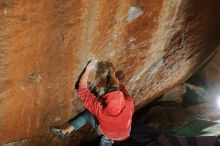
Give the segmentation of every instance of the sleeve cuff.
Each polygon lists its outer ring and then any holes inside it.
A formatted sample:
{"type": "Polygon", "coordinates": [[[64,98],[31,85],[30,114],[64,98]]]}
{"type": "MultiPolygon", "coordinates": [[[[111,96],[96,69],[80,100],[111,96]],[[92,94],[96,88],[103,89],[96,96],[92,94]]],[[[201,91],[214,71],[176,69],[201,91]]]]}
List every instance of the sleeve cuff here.
{"type": "Polygon", "coordinates": [[[79,85],[79,89],[82,88],[88,88],[86,84],[85,83],[81,83],[80,81],[79,85]]]}

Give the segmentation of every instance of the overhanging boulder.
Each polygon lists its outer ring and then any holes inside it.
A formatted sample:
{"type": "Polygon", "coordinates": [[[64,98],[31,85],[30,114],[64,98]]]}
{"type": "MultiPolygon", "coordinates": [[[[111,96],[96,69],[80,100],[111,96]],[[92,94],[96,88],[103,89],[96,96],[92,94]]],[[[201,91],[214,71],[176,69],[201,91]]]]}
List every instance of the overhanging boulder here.
{"type": "MultiPolygon", "coordinates": [[[[48,130],[48,126],[63,123],[83,110],[82,106],[77,99],[76,91],[73,92],[74,86],[79,74],[88,60],[94,58],[100,61],[110,60],[114,65],[117,70],[121,70],[125,77],[123,81],[133,97],[137,109],[156,98],[160,94],[180,83],[186,79],[196,70],[214,55],[219,42],[220,16],[220,2],[216,0],[136,0],[122,1],[124,0],[91,0],[87,1],[71,0],[33,0],[29,1],[23,0],[17,1],[9,0],[5,1],[0,1],[1,12],[0,27],[0,71],[1,77],[0,88],[1,92],[0,101],[0,115],[1,119],[0,124],[0,143],[8,145],[12,144],[37,145],[68,145],[68,143],[51,138],[48,130]]],[[[75,146],[87,134],[85,139],[89,139],[94,133],[87,128],[78,135],[75,140],[75,146]]]]}

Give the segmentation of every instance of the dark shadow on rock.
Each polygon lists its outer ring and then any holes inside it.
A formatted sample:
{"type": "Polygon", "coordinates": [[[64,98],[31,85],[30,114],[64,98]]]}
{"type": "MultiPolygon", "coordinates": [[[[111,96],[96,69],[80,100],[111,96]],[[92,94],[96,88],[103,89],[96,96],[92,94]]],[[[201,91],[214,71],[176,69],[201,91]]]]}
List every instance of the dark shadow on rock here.
{"type": "Polygon", "coordinates": [[[188,87],[186,87],[186,92],[187,93],[183,94],[182,102],[182,106],[185,107],[196,105],[200,104],[205,102],[202,97],[199,97],[201,96],[197,94],[196,91],[193,90],[188,87]]]}
{"type": "Polygon", "coordinates": [[[101,136],[99,136],[93,140],[89,142],[84,142],[79,145],[80,146],[99,146],[101,138],[101,136]]]}
{"type": "Polygon", "coordinates": [[[191,84],[192,84],[196,86],[201,86],[199,87],[207,88],[208,86],[207,82],[203,76],[202,76],[200,72],[198,72],[194,74],[185,82],[191,84]]]}

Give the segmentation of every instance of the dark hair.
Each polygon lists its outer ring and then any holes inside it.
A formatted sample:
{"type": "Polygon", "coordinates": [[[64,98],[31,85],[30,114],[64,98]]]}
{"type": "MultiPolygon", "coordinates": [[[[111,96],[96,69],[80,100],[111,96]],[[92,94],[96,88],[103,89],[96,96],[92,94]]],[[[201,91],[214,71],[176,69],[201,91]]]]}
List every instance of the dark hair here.
{"type": "Polygon", "coordinates": [[[118,87],[114,86],[109,86],[111,87],[106,87],[105,92],[105,94],[116,91],[118,91],[118,87]]]}
{"type": "Polygon", "coordinates": [[[106,82],[106,86],[107,84],[105,94],[109,93],[110,92],[118,91],[118,88],[116,84],[115,85],[115,81],[110,75],[109,73],[106,78],[107,79],[106,82]]]}
{"type": "Polygon", "coordinates": [[[107,99],[103,97],[105,96],[105,95],[111,92],[118,91],[118,87],[112,86],[110,87],[106,87],[105,92],[100,98],[99,96],[99,101],[100,101],[103,108],[105,108],[107,105],[105,101],[107,99]]]}
{"type": "Polygon", "coordinates": [[[99,96],[99,101],[101,102],[102,108],[105,108],[107,105],[105,99],[106,101],[105,97],[104,99],[102,95],[100,98],[99,96]]]}

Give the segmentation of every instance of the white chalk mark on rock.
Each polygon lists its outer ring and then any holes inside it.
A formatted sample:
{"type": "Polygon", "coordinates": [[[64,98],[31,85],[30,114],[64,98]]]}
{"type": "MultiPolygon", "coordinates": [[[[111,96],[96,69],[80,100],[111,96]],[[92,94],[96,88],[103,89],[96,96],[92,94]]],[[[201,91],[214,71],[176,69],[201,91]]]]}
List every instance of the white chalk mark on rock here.
{"type": "Polygon", "coordinates": [[[141,8],[137,7],[130,7],[128,11],[127,17],[127,21],[130,23],[131,22],[140,16],[143,12],[143,10],[141,8]]]}
{"type": "Polygon", "coordinates": [[[136,38],[129,38],[129,45],[130,45],[129,49],[135,49],[136,45],[136,38]]]}
{"type": "Polygon", "coordinates": [[[5,7],[4,11],[4,15],[7,15],[7,9],[5,7]]]}
{"type": "Polygon", "coordinates": [[[22,145],[26,144],[31,140],[27,139],[22,139],[22,140],[11,142],[3,145],[5,146],[9,146],[22,145]]]}
{"type": "Polygon", "coordinates": [[[57,117],[53,120],[57,122],[62,120],[62,118],[58,116],[59,117],[57,117]]]}

